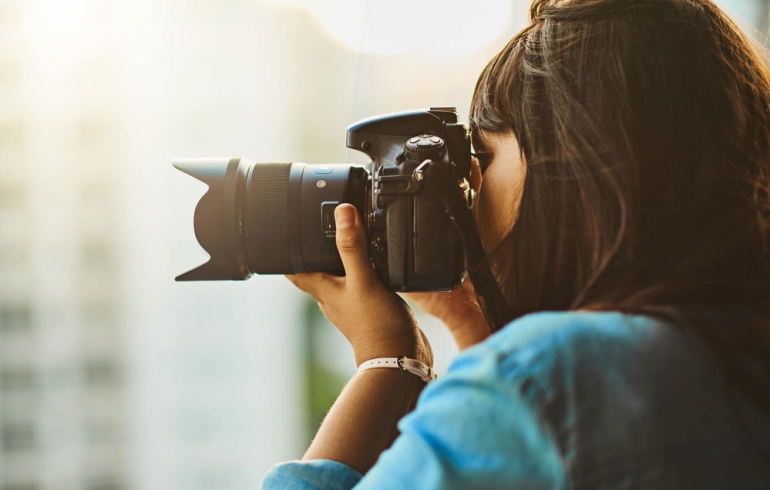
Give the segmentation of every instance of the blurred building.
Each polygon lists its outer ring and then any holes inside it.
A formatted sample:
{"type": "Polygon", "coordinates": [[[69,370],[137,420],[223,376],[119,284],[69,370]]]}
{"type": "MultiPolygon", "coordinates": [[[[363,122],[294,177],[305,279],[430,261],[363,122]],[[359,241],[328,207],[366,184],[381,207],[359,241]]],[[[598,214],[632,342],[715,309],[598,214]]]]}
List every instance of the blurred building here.
{"type": "Polygon", "coordinates": [[[120,184],[121,139],[125,139],[125,127],[121,125],[119,99],[108,89],[116,85],[116,60],[103,58],[64,65],[38,49],[28,27],[35,8],[27,2],[2,0],[0,8],[0,226],[0,489],[118,489],[127,487],[125,347],[120,262],[124,250],[117,233],[120,184]]]}

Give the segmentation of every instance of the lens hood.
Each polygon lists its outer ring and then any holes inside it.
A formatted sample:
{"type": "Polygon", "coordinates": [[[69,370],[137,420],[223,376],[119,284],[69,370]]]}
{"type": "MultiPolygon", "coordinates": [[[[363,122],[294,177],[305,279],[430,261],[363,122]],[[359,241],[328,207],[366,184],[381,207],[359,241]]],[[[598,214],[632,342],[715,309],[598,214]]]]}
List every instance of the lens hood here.
{"type": "Polygon", "coordinates": [[[207,184],[209,188],[196,206],[194,217],[194,229],[197,240],[210,257],[208,262],[177,277],[176,281],[233,280],[243,280],[251,275],[248,265],[242,236],[244,227],[240,204],[245,198],[244,194],[247,171],[251,164],[248,160],[240,158],[188,158],[173,160],[173,167],[207,184]]]}

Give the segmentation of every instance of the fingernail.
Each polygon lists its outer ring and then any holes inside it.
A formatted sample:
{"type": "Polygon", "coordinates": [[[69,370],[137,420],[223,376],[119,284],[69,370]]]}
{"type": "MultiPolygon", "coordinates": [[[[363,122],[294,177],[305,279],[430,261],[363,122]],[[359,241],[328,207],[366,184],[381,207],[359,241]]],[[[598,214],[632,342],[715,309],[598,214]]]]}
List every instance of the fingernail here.
{"type": "Polygon", "coordinates": [[[338,206],[335,210],[335,219],[337,228],[346,228],[354,225],[355,219],[355,209],[351,206],[338,206]]]}

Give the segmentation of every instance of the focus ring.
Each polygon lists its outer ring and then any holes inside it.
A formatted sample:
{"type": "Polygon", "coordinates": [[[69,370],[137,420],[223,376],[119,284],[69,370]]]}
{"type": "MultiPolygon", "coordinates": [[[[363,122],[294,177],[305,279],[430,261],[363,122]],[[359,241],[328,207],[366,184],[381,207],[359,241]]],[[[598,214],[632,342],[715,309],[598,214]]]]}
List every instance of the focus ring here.
{"type": "Polygon", "coordinates": [[[287,204],[289,179],[291,163],[261,163],[255,164],[250,174],[247,191],[246,222],[246,242],[250,269],[259,274],[289,274],[293,272],[289,253],[287,204]]]}

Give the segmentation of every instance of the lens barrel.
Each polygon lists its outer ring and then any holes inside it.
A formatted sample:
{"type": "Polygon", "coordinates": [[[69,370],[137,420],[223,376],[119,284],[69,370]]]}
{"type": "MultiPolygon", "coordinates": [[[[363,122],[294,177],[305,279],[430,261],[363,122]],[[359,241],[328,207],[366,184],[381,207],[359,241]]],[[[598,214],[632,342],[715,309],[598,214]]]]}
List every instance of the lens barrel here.
{"type": "Polygon", "coordinates": [[[363,213],[369,184],[368,173],[364,168],[348,164],[263,163],[255,164],[244,158],[228,159],[181,159],[173,161],[176,168],[208,184],[209,188],[197,205],[194,220],[196,237],[211,259],[199,267],[177,277],[177,281],[200,280],[243,280],[254,274],[289,274],[320,271],[342,273],[343,269],[335,244],[336,228],[333,215],[335,206],[344,202],[351,202],[363,213]]]}
{"type": "MultiPolygon", "coordinates": [[[[289,189],[292,163],[266,163],[252,166],[249,173],[248,184],[246,188],[245,219],[246,232],[243,238],[251,272],[263,274],[285,274],[294,272],[291,262],[290,253],[291,245],[289,235],[290,219],[296,219],[293,213],[289,213],[290,203],[289,189]]],[[[290,196],[295,199],[300,196],[290,196]]]]}

